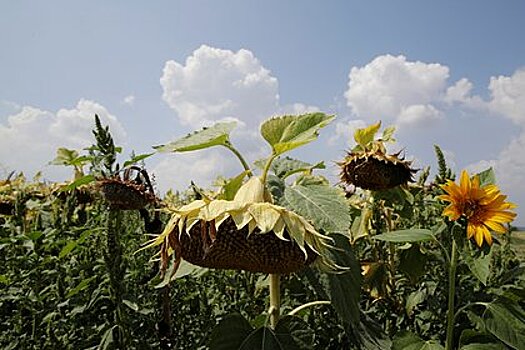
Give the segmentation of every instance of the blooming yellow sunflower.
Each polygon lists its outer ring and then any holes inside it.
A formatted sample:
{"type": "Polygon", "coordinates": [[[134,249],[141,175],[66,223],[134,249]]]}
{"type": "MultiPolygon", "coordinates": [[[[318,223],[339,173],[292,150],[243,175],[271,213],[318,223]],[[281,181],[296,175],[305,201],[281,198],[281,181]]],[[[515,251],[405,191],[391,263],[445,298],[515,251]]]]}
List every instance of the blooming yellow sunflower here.
{"type": "Polygon", "coordinates": [[[504,200],[508,197],[501,194],[499,188],[495,185],[491,184],[480,187],[479,177],[475,176],[471,179],[464,169],[462,172],[459,186],[454,182],[450,180],[445,184],[440,187],[447,193],[438,198],[451,203],[443,210],[443,215],[454,221],[462,217],[467,218],[467,236],[469,239],[473,237],[480,248],[485,240],[489,246],[492,244],[492,238],[490,230],[500,233],[505,233],[506,229],[502,224],[511,222],[517,214],[508,210],[518,207],[514,204],[504,200]]]}

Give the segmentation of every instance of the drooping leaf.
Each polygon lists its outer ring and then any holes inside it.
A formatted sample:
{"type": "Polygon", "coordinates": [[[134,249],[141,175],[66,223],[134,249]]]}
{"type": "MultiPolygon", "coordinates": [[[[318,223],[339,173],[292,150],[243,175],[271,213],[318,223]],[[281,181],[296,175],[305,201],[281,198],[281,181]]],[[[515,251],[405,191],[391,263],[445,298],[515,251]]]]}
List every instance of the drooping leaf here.
{"type": "Polygon", "coordinates": [[[354,134],[354,139],[358,145],[363,146],[361,147],[366,148],[367,144],[373,141],[377,132],[381,126],[381,121],[377,122],[377,123],[364,128],[357,129],[354,134]]]}
{"type": "Polygon", "coordinates": [[[297,185],[286,187],[284,193],[285,202],[290,209],[312,220],[317,228],[322,229],[326,232],[337,232],[346,233],[352,221],[348,207],[344,198],[335,188],[324,185],[313,185],[309,186],[297,185]]]}
{"type": "Polygon", "coordinates": [[[145,159],[146,159],[155,154],[156,153],[146,153],[148,154],[143,154],[132,157],[131,159],[124,162],[123,166],[124,168],[137,163],[145,159]]]}
{"type": "Polygon", "coordinates": [[[426,264],[430,258],[425,254],[421,250],[419,244],[415,244],[408,249],[404,250],[400,252],[400,256],[399,269],[407,275],[412,283],[416,284],[420,277],[424,275],[426,271],[426,264]]]}
{"type": "Polygon", "coordinates": [[[220,321],[218,325],[214,328],[212,332],[209,347],[210,345],[210,350],[226,350],[239,349],[241,345],[253,330],[253,329],[247,320],[239,314],[230,314],[220,321]]]}
{"type": "Polygon", "coordinates": [[[261,133],[264,139],[269,143],[272,148],[274,155],[279,155],[315,140],[320,129],[325,126],[335,118],[334,116],[328,116],[323,113],[313,113],[295,116],[289,115],[270,119],[264,122],[261,126],[261,133]]]}
{"type": "Polygon", "coordinates": [[[496,178],[495,173],[492,167],[489,168],[477,174],[479,178],[480,184],[480,186],[483,186],[496,183],[496,178]]]}
{"type": "Polygon", "coordinates": [[[336,273],[327,273],[326,276],[328,280],[330,299],[334,308],[339,316],[345,323],[356,324],[360,322],[360,310],[359,306],[361,285],[362,278],[360,265],[356,259],[349,241],[348,237],[340,234],[333,234],[330,236],[334,241],[334,247],[336,248],[331,250],[332,259],[337,265],[348,269],[347,271],[336,273]]]}
{"type": "Polygon", "coordinates": [[[409,229],[403,230],[393,231],[378,235],[374,236],[373,235],[373,239],[390,242],[400,243],[413,242],[418,242],[434,240],[434,236],[431,230],[425,229],[409,229]]]}
{"type": "Polygon", "coordinates": [[[520,350],[525,348],[525,312],[520,305],[505,298],[499,298],[488,304],[483,315],[484,322],[487,330],[503,342],[514,349],[520,350]]]}
{"type": "Polygon", "coordinates": [[[77,159],[79,155],[78,151],[65,148],[58,148],[56,152],[56,157],[48,164],[55,165],[72,165],[72,164],[76,158],[77,159]]]}
{"type": "Polygon", "coordinates": [[[492,254],[492,250],[485,252],[471,246],[474,244],[470,242],[466,242],[462,250],[462,257],[472,273],[477,278],[485,285],[487,284],[487,280],[490,274],[490,265],[492,254]]]}
{"type": "Polygon", "coordinates": [[[431,340],[427,341],[422,340],[417,336],[410,332],[406,331],[402,331],[395,336],[393,342],[392,346],[392,350],[442,350],[445,348],[435,341],[431,340]]]}
{"type": "Polygon", "coordinates": [[[221,145],[226,145],[229,141],[229,134],[236,127],[236,122],[219,122],[210,127],[207,127],[178,139],[165,145],[155,146],[154,148],[159,152],[182,152],[198,150],[221,145]]]}

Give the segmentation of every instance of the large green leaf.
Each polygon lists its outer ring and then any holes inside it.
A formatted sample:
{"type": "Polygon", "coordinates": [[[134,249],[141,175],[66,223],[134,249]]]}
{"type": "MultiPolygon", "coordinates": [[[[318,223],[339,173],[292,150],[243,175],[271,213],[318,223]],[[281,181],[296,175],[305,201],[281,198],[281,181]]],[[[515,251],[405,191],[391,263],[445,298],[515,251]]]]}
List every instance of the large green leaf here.
{"type": "Polygon", "coordinates": [[[253,330],[253,329],[247,320],[239,314],[230,314],[225,317],[212,331],[210,343],[210,350],[230,350],[239,349],[241,345],[253,330]]]}
{"type": "Polygon", "coordinates": [[[319,129],[325,126],[335,118],[334,116],[328,116],[323,113],[313,113],[295,116],[289,115],[270,119],[264,122],[261,126],[261,133],[264,139],[269,143],[272,148],[274,155],[279,155],[310,142],[316,139],[318,135],[319,129]]]}
{"type": "MultiPolygon", "coordinates": [[[[293,346],[293,340],[288,337],[283,341],[283,339],[279,339],[275,333],[269,328],[265,327],[262,327],[252,332],[242,343],[238,349],[239,350],[295,350],[299,348],[293,346]]],[[[227,349],[229,350],[237,349],[238,348],[231,347],[227,349]]]]}
{"type": "Polygon", "coordinates": [[[426,264],[430,258],[425,254],[421,250],[419,244],[414,244],[408,249],[402,250],[400,253],[399,269],[407,275],[412,283],[416,284],[419,278],[425,274],[426,270],[426,264]]]}
{"type": "Polygon", "coordinates": [[[427,341],[422,340],[417,336],[412,333],[404,331],[397,334],[394,339],[392,346],[392,350],[442,350],[445,348],[435,341],[431,340],[427,341]]]}
{"type": "Polygon", "coordinates": [[[477,278],[485,285],[487,284],[487,280],[490,274],[490,265],[492,254],[492,249],[487,252],[482,251],[476,247],[473,248],[473,243],[467,241],[464,246],[462,250],[462,257],[465,262],[474,276],[477,278]]]}
{"type": "Polygon", "coordinates": [[[409,229],[403,230],[393,231],[378,235],[372,237],[375,239],[383,241],[399,243],[418,242],[434,240],[434,236],[431,230],[425,229],[409,229]]]}
{"type": "Polygon", "coordinates": [[[285,202],[291,209],[299,214],[312,220],[317,228],[329,232],[337,232],[346,233],[350,226],[352,219],[350,215],[349,209],[344,198],[335,188],[325,185],[311,185],[307,186],[297,185],[285,187],[284,196],[285,202]]]}
{"type": "Polygon", "coordinates": [[[327,273],[326,276],[328,280],[330,299],[334,308],[339,316],[345,323],[356,324],[360,322],[360,310],[359,306],[361,285],[362,278],[360,265],[355,257],[351,246],[348,237],[340,234],[333,234],[330,236],[334,241],[334,248],[331,252],[332,258],[337,265],[347,268],[348,270],[344,272],[334,273],[327,273]]]}
{"type": "Polygon", "coordinates": [[[229,134],[236,127],[236,122],[219,122],[210,127],[206,127],[201,130],[194,132],[176,140],[165,145],[155,146],[154,148],[159,152],[182,152],[198,150],[208,148],[213,146],[226,145],[229,143],[229,134]]]}
{"type": "Polygon", "coordinates": [[[294,342],[289,342],[289,349],[309,350],[314,348],[314,340],[315,336],[313,332],[306,322],[301,319],[301,318],[293,316],[284,316],[279,321],[275,330],[276,335],[282,342],[291,337],[294,342]]]}
{"type": "Polygon", "coordinates": [[[505,298],[498,298],[498,299],[488,304],[483,316],[483,317],[487,330],[503,342],[514,349],[525,349],[525,311],[521,308],[519,304],[505,298]]]}

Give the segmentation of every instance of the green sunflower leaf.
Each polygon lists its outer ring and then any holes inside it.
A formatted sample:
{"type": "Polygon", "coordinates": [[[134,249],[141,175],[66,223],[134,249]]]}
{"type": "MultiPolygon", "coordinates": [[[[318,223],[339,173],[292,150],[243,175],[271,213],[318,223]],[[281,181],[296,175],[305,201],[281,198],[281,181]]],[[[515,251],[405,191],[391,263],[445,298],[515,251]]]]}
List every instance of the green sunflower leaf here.
{"type": "Polygon", "coordinates": [[[316,139],[318,135],[319,130],[324,127],[333,120],[336,116],[328,116],[323,113],[313,113],[296,116],[290,115],[280,117],[272,118],[264,122],[261,126],[261,134],[266,141],[270,144],[274,155],[279,155],[308,143],[316,139]]]}
{"type": "Polygon", "coordinates": [[[392,350],[442,350],[445,348],[434,340],[425,341],[421,339],[413,333],[406,331],[404,331],[397,334],[394,339],[392,346],[392,350]]]}
{"type": "Polygon", "coordinates": [[[354,139],[358,145],[359,145],[366,149],[366,147],[370,142],[374,141],[375,136],[381,126],[381,122],[380,121],[370,126],[363,128],[357,129],[354,134],[354,139]]]}
{"type": "Polygon", "coordinates": [[[344,198],[335,188],[325,185],[311,185],[307,186],[299,185],[293,185],[295,186],[285,187],[284,196],[284,203],[292,210],[312,220],[316,228],[321,228],[326,232],[336,232],[347,233],[352,219],[347,205],[344,198]]]}
{"type": "Polygon", "coordinates": [[[225,145],[229,144],[229,134],[236,127],[236,122],[219,122],[210,127],[206,127],[200,130],[187,135],[165,145],[153,146],[159,152],[182,152],[198,150],[216,146],[225,145]]]}
{"type": "Polygon", "coordinates": [[[508,299],[500,298],[488,304],[483,316],[483,317],[487,330],[507,345],[514,349],[523,349],[525,345],[525,312],[519,304],[508,299]]]}
{"type": "Polygon", "coordinates": [[[407,230],[403,230],[393,231],[378,235],[372,237],[373,239],[390,242],[398,243],[417,242],[435,240],[433,233],[427,229],[409,229],[407,230]]]}
{"type": "Polygon", "coordinates": [[[229,314],[212,330],[210,345],[210,350],[224,350],[239,349],[244,340],[252,333],[253,329],[248,321],[244,317],[239,314],[229,314]]]}

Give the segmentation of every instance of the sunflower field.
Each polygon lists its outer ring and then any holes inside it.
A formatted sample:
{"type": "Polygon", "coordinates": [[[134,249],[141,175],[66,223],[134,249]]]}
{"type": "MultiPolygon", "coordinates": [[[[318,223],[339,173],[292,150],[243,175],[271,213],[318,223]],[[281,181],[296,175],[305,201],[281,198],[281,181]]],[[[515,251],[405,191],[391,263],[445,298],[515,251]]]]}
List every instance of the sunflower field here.
{"type": "Polygon", "coordinates": [[[82,150],[59,149],[52,164],[71,168],[72,180],[53,184],[37,176],[31,180],[15,172],[0,181],[0,349],[125,349],[298,350],[315,349],[470,350],[525,349],[525,237],[512,226],[516,206],[500,191],[492,168],[477,174],[453,173],[439,147],[435,146],[436,164],[417,170],[398,153],[388,152],[394,140],[395,127],[381,128],[381,122],[358,130],[353,134],[356,146],[331,167],[338,167],[339,179],[334,181],[321,174],[327,166],[322,160],[313,164],[289,157],[288,152],[312,142],[335,117],[320,113],[274,117],[261,124],[260,133],[272,152],[251,165],[229,139],[235,122],[221,122],[154,148],[153,153],[136,155],[121,163],[116,161],[123,150],[114,143],[109,129],[95,116],[92,147],[82,150]],[[239,162],[239,174],[229,179],[218,174],[213,188],[203,188],[187,179],[191,186],[183,191],[169,191],[161,196],[144,165],[146,159],[211,148],[226,147],[239,162]]]}

